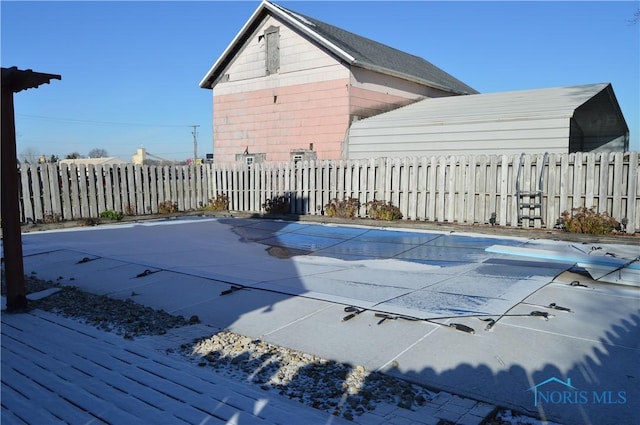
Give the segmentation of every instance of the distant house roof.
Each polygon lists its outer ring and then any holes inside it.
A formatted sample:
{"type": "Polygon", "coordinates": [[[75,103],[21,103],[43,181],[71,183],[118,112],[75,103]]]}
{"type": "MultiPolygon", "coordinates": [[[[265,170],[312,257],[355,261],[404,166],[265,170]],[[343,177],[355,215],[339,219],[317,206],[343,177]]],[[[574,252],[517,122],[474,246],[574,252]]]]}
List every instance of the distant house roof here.
{"type": "Polygon", "coordinates": [[[102,157],[100,158],[86,158],[66,159],[60,160],[59,163],[68,165],[72,164],[79,165],[111,165],[124,164],[128,162],[116,157],[102,157]]]}
{"type": "Polygon", "coordinates": [[[287,23],[315,41],[351,66],[359,67],[394,76],[457,94],[473,94],[479,92],[420,57],[406,53],[396,49],[284,8],[268,1],[263,0],[259,6],[231,43],[216,62],[200,83],[201,88],[213,88],[226,67],[232,60],[237,51],[266,14],[270,14],[287,23]]]}

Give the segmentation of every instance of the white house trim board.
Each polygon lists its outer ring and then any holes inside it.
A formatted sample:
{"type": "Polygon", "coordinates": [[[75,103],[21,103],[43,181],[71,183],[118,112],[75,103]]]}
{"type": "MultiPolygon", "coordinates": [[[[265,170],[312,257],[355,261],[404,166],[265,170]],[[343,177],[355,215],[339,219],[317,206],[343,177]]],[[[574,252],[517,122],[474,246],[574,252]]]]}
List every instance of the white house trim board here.
{"type": "Polygon", "coordinates": [[[240,30],[233,39],[216,61],[198,85],[202,88],[207,88],[212,89],[214,84],[208,85],[208,81],[217,69],[236,46],[240,41],[249,28],[257,18],[261,11],[263,7],[262,3],[254,12],[249,19],[240,30]]]}
{"type": "Polygon", "coordinates": [[[283,9],[279,6],[264,0],[262,1],[265,7],[277,14],[281,18],[285,20],[289,23],[294,26],[302,32],[319,42],[338,56],[351,64],[355,63],[355,58],[325,38],[310,30],[299,22],[297,19],[304,19],[300,16],[292,13],[283,9]],[[296,16],[296,20],[292,18],[296,16]]]}
{"type": "Polygon", "coordinates": [[[351,64],[356,60],[353,57],[340,48],[298,22],[289,12],[276,5],[264,0],[261,3],[241,29],[236,35],[198,85],[202,88],[211,88],[215,85],[216,81],[211,81],[217,70],[227,61],[229,56],[239,45],[248,33],[250,28],[257,24],[260,17],[263,12],[268,11],[274,16],[293,26],[297,30],[318,42],[343,60],[351,64]]]}

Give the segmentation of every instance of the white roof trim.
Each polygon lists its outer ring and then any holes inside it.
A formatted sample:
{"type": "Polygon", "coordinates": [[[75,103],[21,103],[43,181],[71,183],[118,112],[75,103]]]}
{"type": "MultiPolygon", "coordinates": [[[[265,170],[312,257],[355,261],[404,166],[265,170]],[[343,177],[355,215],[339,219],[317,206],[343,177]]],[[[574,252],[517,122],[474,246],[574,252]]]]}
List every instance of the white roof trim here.
{"type": "Polygon", "coordinates": [[[266,9],[281,19],[287,22],[302,32],[319,42],[345,60],[350,63],[355,63],[355,58],[337,46],[315,32],[300,23],[297,19],[304,20],[301,16],[293,14],[266,0],[263,0],[261,3],[216,61],[198,85],[202,88],[211,88],[207,83],[214,73],[224,60],[236,46],[240,39],[261,12],[266,9]]]}
{"type": "Polygon", "coordinates": [[[303,32],[315,39],[328,48],[333,51],[341,57],[351,63],[355,62],[355,58],[328,40],[301,24],[297,19],[307,21],[300,16],[283,9],[279,6],[269,2],[267,0],[263,0],[263,4],[270,10],[277,14],[280,17],[290,23],[303,32]],[[292,19],[294,16],[296,19],[292,19]]]}
{"type": "Polygon", "coordinates": [[[261,11],[264,7],[265,0],[263,1],[254,12],[248,20],[220,56],[204,77],[199,84],[201,88],[209,88],[206,83],[219,65],[222,61],[229,53],[253,21],[261,11]]]}

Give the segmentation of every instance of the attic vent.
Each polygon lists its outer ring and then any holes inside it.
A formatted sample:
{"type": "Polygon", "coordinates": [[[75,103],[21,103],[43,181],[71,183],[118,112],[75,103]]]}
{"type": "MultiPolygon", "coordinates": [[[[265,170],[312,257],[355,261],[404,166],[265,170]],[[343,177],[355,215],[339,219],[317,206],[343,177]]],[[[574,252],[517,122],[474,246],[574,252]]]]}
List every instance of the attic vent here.
{"type": "Polygon", "coordinates": [[[266,74],[269,75],[277,73],[279,70],[279,28],[272,26],[265,30],[266,47],[265,64],[266,70],[266,74]]]}

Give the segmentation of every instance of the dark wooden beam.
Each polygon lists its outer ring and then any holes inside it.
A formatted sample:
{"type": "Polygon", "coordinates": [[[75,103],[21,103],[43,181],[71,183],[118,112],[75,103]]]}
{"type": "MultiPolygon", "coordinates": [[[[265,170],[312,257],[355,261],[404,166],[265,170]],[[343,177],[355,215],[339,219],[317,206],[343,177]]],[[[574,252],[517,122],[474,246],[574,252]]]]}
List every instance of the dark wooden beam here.
{"type": "Polygon", "coordinates": [[[30,70],[23,71],[13,68],[2,68],[1,81],[1,150],[0,154],[1,176],[0,208],[6,285],[7,289],[7,311],[19,311],[27,308],[27,303],[24,273],[20,218],[19,213],[19,188],[18,167],[15,130],[15,121],[13,97],[14,93],[48,83],[52,79],[61,79],[60,75],[38,73],[30,70]]]}

